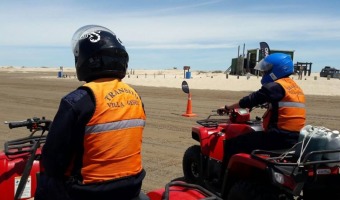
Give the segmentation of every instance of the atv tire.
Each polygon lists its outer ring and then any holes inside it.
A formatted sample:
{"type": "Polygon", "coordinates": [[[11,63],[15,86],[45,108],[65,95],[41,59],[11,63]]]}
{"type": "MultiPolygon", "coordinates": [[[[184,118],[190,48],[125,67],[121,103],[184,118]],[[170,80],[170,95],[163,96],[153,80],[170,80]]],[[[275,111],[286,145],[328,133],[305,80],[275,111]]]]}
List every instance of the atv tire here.
{"type": "Polygon", "coordinates": [[[189,183],[196,184],[200,184],[202,183],[201,170],[200,172],[201,166],[200,157],[201,151],[200,146],[196,145],[193,145],[187,149],[183,157],[183,161],[182,164],[185,181],[189,183]]]}
{"type": "Polygon", "coordinates": [[[275,194],[271,188],[270,186],[259,183],[257,183],[249,181],[239,181],[234,184],[230,190],[228,194],[228,200],[279,200],[279,194],[275,194]]]}

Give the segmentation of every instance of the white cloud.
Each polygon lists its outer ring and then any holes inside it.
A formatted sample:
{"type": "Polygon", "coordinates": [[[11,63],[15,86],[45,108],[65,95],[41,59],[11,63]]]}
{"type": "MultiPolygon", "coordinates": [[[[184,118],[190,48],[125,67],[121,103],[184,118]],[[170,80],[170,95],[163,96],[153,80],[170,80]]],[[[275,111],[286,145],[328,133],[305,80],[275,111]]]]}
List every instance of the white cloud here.
{"type": "Polygon", "coordinates": [[[133,46],[129,46],[129,49],[223,49],[230,48],[234,48],[237,46],[234,44],[193,44],[195,43],[190,44],[186,43],[187,44],[161,44],[147,45],[133,46]]]}
{"type": "Polygon", "coordinates": [[[176,44],[198,42],[200,41],[205,42],[209,41],[213,43],[226,42],[228,43],[238,41],[256,41],[264,38],[270,40],[279,41],[294,40],[298,39],[307,40],[339,39],[340,25],[340,21],[334,21],[330,23],[325,23],[325,21],[329,21],[330,19],[311,16],[304,16],[307,18],[296,20],[297,16],[286,17],[268,16],[243,16],[245,19],[238,15],[198,15],[160,17],[156,19],[147,18],[131,19],[126,19],[121,24],[117,23],[118,30],[121,36],[126,42],[133,43],[165,44],[169,43],[176,44]],[[251,23],[244,20],[252,18],[251,23]]]}
{"type": "MultiPolygon", "coordinates": [[[[0,10],[1,35],[0,46],[70,46],[70,41],[73,34],[79,27],[89,24],[97,24],[105,26],[113,30],[122,40],[129,49],[163,49],[167,50],[176,49],[232,49],[243,43],[252,48],[260,41],[267,41],[274,45],[274,49],[295,49],[297,58],[312,60],[321,56],[324,60],[329,55],[333,58],[340,54],[340,49],[335,44],[339,43],[340,35],[340,15],[333,14],[339,11],[325,12],[312,11],[310,4],[306,5],[300,2],[292,1],[292,4],[279,5],[275,4],[262,4],[256,3],[242,7],[233,6],[227,7],[233,3],[241,3],[237,1],[188,1],[172,2],[164,1],[169,4],[162,7],[161,3],[138,8],[138,5],[128,6],[129,1],[123,5],[126,7],[113,6],[106,9],[95,7],[95,2],[89,6],[87,1],[63,1],[56,4],[42,0],[26,1],[21,0],[2,3],[0,10]]],[[[143,1],[135,4],[143,5],[143,1]]],[[[323,2],[322,6],[327,3],[323,2]]]]}
{"type": "MultiPolygon", "coordinates": [[[[49,8],[43,7],[36,7],[28,16],[17,13],[12,15],[10,20],[16,23],[3,22],[3,28],[2,35],[10,39],[0,39],[1,45],[68,45],[73,32],[82,25],[91,24],[100,24],[110,28],[127,44],[136,48],[149,48],[153,46],[170,48],[172,46],[176,48],[181,47],[186,48],[195,44],[198,46],[206,46],[205,43],[210,43],[212,48],[226,44],[261,40],[263,39],[275,41],[300,40],[307,40],[340,39],[340,18],[313,15],[304,13],[292,14],[288,13],[272,14],[225,12],[211,12],[197,13],[191,12],[179,14],[171,15],[169,13],[156,15],[149,10],[144,13],[122,12],[103,13],[99,12],[89,13],[85,13],[89,10],[75,9],[73,10],[69,8],[65,11],[60,7],[49,8]]],[[[163,10],[173,10],[187,8],[184,6],[165,9],[163,10]]],[[[192,5],[193,7],[202,5],[192,5]]],[[[157,13],[162,13],[157,10],[157,13]]]]}

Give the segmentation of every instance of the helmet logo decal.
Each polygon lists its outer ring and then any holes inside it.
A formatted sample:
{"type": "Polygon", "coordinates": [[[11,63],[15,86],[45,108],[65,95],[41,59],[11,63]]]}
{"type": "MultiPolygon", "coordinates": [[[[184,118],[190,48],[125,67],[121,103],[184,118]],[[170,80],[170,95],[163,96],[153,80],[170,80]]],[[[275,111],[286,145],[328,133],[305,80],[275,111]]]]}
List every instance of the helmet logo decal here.
{"type": "Polygon", "coordinates": [[[264,54],[265,57],[269,55],[269,50],[270,49],[266,48],[264,49],[264,53],[265,55],[264,54]]]}
{"type": "Polygon", "coordinates": [[[89,33],[82,36],[81,35],[81,39],[83,39],[88,38],[90,42],[95,43],[99,41],[100,39],[100,35],[98,34],[102,31],[96,31],[89,33]]]}

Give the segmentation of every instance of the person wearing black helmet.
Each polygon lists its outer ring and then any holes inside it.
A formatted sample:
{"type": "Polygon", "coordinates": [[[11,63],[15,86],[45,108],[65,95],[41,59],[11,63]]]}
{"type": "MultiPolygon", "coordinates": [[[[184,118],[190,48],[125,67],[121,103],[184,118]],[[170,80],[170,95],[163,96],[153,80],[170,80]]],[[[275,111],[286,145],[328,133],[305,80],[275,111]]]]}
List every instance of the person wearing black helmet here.
{"type": "Polygon", "coordinates": [[[304,127],[306,118],[305,101],[305,97],[301,88],[289,77],[294,71],[292,59],[289,55],[282,53],[273,53],[261,60],[254,68],[261,71],[264,73],[261,80],[262,87],[258,90],[242,98],[237,102],[219,109],[218,108],[218,113],[222,115],[229,110],[235,108],[246,108],[250,109],[259,105],[268,104],[268,108],[263,117],[263,125],[264,133],[262,132],[247,134],[236,139],[234,146],[230,148],[234,153],[243,152],[249,153],[255,149],[271,150],[286,149],[293,147],[298,142],[299,132],[304,127]]]}
{"type": "Polygon", "coordinates": [[[146,117],[142,100],[137,92],[130,86],[122,82],[128,67],[129,56],[123,44],[112,31],[104,27],[95,25],[88,25],[77,30],[72,39],[72,47],[75,60],[76,73],[79,81],[85,81],[84,85],[71,92],[61,99],[60,105],[49,131],[42,153],[41,163],[44,170],[41,174],[38,185],[35,199],[67,199],[78,200],[94,199],[98,200],[105,199],[132,199],[139,195],[145,174],[142,164],[141,152],[142,138],[146,117]]]}

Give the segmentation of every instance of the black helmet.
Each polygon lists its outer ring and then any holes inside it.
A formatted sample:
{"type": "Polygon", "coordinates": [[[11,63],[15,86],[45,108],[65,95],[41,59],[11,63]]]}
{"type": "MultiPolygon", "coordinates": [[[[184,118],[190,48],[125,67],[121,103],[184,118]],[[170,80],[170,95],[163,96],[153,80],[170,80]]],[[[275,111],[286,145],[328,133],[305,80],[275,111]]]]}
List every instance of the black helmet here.
{"type": "Polygon", "coordinates": [[[72,47],[73,53],[75,57],[75,63],[78,80],[88,82],[100,78],[112,77],[121,79],[125,77],[128,66],[128,62],[129,58],[124,46],[120,40],[116,36],[112,31],[104,27],[96,25],[88,25],[80,28],[75,32],[72,38],[72,47]]]}

